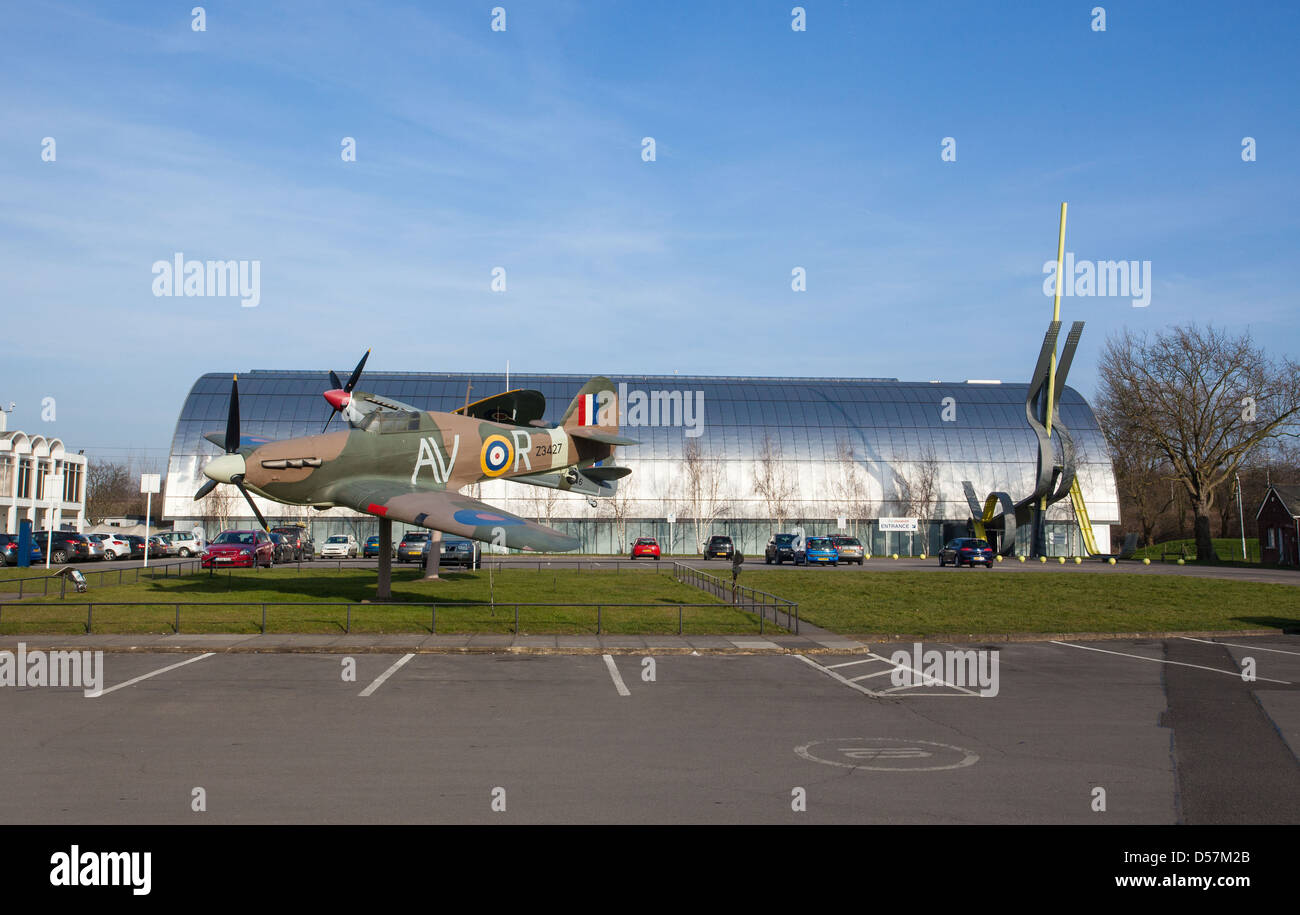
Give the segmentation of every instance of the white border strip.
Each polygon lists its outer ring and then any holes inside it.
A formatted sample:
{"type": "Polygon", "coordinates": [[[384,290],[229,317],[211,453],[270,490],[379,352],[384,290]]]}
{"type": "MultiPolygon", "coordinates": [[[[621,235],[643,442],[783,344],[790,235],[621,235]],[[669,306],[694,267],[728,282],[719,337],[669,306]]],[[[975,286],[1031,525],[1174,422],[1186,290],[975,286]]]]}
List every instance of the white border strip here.
{"type": "Polygon", "coordinates": [[[158,675],[187,665],[213,656],[216,653],[206,653],[139,676],[112,687],[95,692],[86,694],[86,698],[97,698],[107,694],[158,675]]]}
{"type": "Polygon", "coordinates": [[[395,662],[359,694],[359,697],[366,697],[371,695],[391,676],[404,665],[412,659],[414,653],[408,653],[395,662]]]}
{"type": "Polygon", "coordinates": [[[1233,643],[1221,642],[1190,637],[1181,637],[1182,639],[1201,643],[1241,648],[1256,651],[1263,651],[1275,653],[1279,653],[1296,656],[1300,656],[1300,652],[1287,651],[1278,649],[1274,649],[1261,646],[1255,646],[1233,643]]]}
{"type": "Polygon", "coordinates": [[[617,668],[613,658],[609,653],[602,656],[618,693],[622,697],[630,696],[630,692],[626,686],[617,668]]]}
{"type": "MultiPolygon", "coordinates": [[[[1141,655],[1119,652],[1062,642],[1054,640],[1050,640],[1052,644],[1092,651],[1158,663],[1189,667],[1241,678],[1241,671],[1235,670],[1230,671],[1182,662],[1146,657],[1141,655]]],[[[1257,676],[1252,682],[1270,682],[1285,685],[1293,685],[1288,681],[1276,680],[1257,676]]]]}

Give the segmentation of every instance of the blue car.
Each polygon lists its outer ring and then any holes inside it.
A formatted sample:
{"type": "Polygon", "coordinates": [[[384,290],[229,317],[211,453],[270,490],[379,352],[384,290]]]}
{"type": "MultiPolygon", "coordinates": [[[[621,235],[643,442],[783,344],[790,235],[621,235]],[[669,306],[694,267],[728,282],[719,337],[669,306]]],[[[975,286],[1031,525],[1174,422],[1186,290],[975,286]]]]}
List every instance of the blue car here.
{"type": "Polygon", "coordinates": [[[796,551],[795,558],[796,565],[828,564],[837,567],[839,560],[839,552],[833,540],[823,537],[815,537],[806,539],[803,549],[796,551]]]}
{"type": "MultiPolygon", "coordinates": [[[[18,565],[19,556],[18,549],[18,534],[0,534],[0,566],[11,565],[18,565]]],[[[44,564],[44,554],[37,539],[33,535],[29,553],[30,565],[44,564]]]]}

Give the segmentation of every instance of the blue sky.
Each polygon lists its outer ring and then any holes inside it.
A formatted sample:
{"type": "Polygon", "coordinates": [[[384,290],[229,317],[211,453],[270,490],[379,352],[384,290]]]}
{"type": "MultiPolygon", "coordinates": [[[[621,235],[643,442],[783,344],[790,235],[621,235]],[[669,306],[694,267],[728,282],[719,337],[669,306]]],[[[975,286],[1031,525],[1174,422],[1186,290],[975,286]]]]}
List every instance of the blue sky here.
{"type": "Polygon", "coordinates": [[[891,376],[907,380],[1026,377],[1052,306],[1043,293],[1042,262],[1054,258],[1059,202],[1071,203],[1067,246],[1079,259],[1151,261],[1153,292],[1147,309],[1119,297],[1065,298],[1062,318],[1088,322],[1070,383],[1091,397],[1097,357],[1108,333],[1209,320],[1251,333],[1277,355],[1300,353],[1296,286],[1300,4],[1106,3],[1106,32],[1092,31],[1091,3],[806,2],[807,32],[790,30],[792,2],[495,2],[478,3],[205,3],[206,32],[191,30],[190,4],[8,4],[0,38],[0,288],[3,292],[1,400],[20,404],[10,423],[104,456],[165,455],[184,395],[203,372],[266,368],[349,368],[368,345],[374,370],[535,372],[891,376]],[[154,297],[151,265],[181,252],[194,258],[260,260],[261,303],[245,309],[233,298],[154,297]],[[491,31],[491,7],[506,7],[506,32],[491,31]],[[956,138],[957,161],[940,161],[942,137],[956,138]],[[791,291],[793,267],[807,269],[807,292],[791,291]],[[1258,161],[1242,162],[1244,136],[1257,139],[1258,161]],[[507,292],[490,291],[495,266],[506,268],[507,292]],[[44,396],[56,397],[57,421],[41,421],[44,396]],[[341,161],[344,136],[356,138],[357,161],[341,161]],[[657,161],[641,161],[644,136],[656,138],[657,161]],[[42,138],[56,140],[56,161],[41,161],[42,138]]]}

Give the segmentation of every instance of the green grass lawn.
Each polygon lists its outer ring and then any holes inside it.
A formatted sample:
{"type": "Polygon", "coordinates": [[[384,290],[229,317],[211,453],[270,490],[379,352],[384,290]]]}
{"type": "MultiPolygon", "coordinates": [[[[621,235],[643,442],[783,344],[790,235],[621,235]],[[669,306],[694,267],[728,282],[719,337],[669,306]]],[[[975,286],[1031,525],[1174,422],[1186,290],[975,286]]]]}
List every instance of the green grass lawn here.
{"type": "Polygon", "coordinates": [[[841,633],[920,635],[971,633],[1110,632],[1220,630],[1300,626],[1300,586],[1161,575],[1050,573],[1020,574],[979,569],[926,572],[876,572],[840,574],[828,569],[809,569],[796,572],[745,571],[741,583],[799,602],[800,618],[841,633]]]}
{"type": "Polygon", "coordinates": [[[475,606],[438,608],[436,632],[512,632],[514,625],[514,604],[560,604],[556,607],[520,607],[520,633],[595,633],[597,608],[575,605],[601,602],[601,631],[611,633],[677,633],[679,604],[709,604],[682,612],[683,633],[748,633],[759,631],[758,617],[737,611],[698,590],[647,570],[616,572],[578,572],[574,570],[443,572],[441,581],[425,582],[416,569],[393,570],[393,603],[356,605],[375,596],[376,571],[359,569],[332,570],[323,565],[315,569],[229,570],[91,588],[87,594],[42,600],[40,607],[13,607],[11,602],[0,602],[0,634],[85,631],[86,602],[135,602],[133,607],[97,607],[91,612],[94,632],[172,632],[177,602],[181,604],[181,632],[259,632],[263,603],[279,605],[267,607],[267,632],[341,633],[348,627],[348,607],[351,603],[350,632],[429,632],[432,609],[409,605],[418,602],[470,603],[475,606]],[[194,607],[194,603],[234,603],[228,607],[194,607]]]}
{"type": "MultiPolygon", "coordinates": [[[[1134,554],[1134,559],[1150,558],[1153,562],[1160,561],[1163,551],[1166,561],[1176,560],[1180,553],[1180,549],[1185,549],[1188,561],[1195,561],[1196,545],[1194,539],[1165,541],[1139,549],[1134,554]]],[[[1241,538],[1212,538],[1215,551],[1221,561],[1235,561],[1239,563],[1243,561],[1241,538]]],[[[1248,538],[1246,538],[1247,562],[1258,564],[1261,555],[1258,538],[1248,538]]]]}

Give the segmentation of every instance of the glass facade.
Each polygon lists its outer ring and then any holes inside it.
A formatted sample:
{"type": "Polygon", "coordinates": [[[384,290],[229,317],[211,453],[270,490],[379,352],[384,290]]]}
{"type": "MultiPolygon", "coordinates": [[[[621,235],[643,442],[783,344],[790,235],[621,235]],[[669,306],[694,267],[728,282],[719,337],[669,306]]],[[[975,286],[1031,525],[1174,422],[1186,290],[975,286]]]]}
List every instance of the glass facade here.
{"type": "MultiPolygon", "coordinates": [[[[872,522],[881,517],[918,517],[923,523],[905,550],[898,547],[908,535],[890,534],[891,552],[934,552],[948,524],[970,518],[961,482],[969,479],[981,501],[990,491],[1005,490],[1016,500],[1031,491],[1038,441],[1024,419],[1024,384],[898,382],[892,379],[697,377],[693,376],[610,376],[619,388],[624,432],[640,444],[619,448],[615,461],[633,469],[617,497],[591,508],[583,497],[501,480],[481,483],[470,494],[502,508],[580,535],[588,552],[619,552],[636,536],[656,536],[676,552],[694,552],[709,533],[731,533],[747,554],[759,553],[776,526],[834,531],[840,521],[871,541],[872,553],[885,552],[884,536],[872,522]]],[[[242,431],[278,439],[319,433],[331,413],[321,394],[331,386],[326,372],[257,371],[239,375],[242,431]]],[[[167,476],[166,513],[178,521],[204,521],[191,497],[204,480],[199,468],[220,451],[201,437],[224,429],[230,386],[229,374],[208,374],[196,381],[181,410],[172,445],[167,476]]],[[[1068,386],[1061,395],[1060,417],[1073,434],[1080,485],[1093,523],[1108,550],[1108,524],[1119,522],[1115,483],[1105,444],[1089,405],[1068,386]]],[[[368,372],[360,387],[427,410],[448,411],[506,389],[504,374],[396,373],[368,372]]],[[[308,512],[258,500],[268,519],[308,519],[318,536],[337,529],[368,536],[378,527],[375,519],[340,510],[308,512]]],[[[510,387],[539,389],[547,398],[546,423],[556,423],[589,376],[510,374],[510,387]]],[[[1081,553],[1068,499],[1049,514],[1063,556],[1081,553]]]]}

